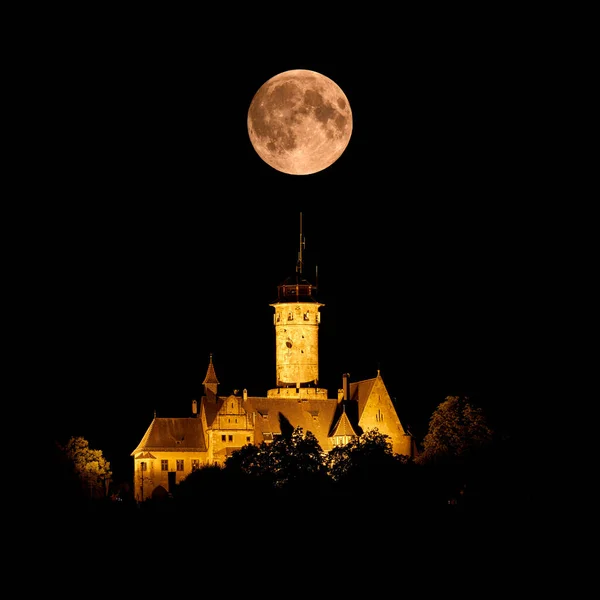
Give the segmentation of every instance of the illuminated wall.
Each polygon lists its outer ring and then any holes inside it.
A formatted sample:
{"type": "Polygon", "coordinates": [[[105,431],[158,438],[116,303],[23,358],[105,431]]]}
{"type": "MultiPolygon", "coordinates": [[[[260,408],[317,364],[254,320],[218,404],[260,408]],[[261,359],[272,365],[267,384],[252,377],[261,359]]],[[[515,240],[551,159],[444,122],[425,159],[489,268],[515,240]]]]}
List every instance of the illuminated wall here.
{"type": "Polygon", "coordinates": [[[276,381],[278,386],[300,385],[307,383],[316,385],[319,377],[318,356],[318,331],[320,319],[319,303],[295,302],[293,303],[279,303],[275,305],[274,323],[275,327],[276,371],[276,381]]]}
{"type": "Polygon", "coordinates": [[[363,431],[373,430],[376,429],[381,433],[389,436],[392,443],[392,449],[394,454],[403,454],[409,456],[413,455],[413,441],[412,436],[408,435],[402,425],[383,380],[378,376],[375,380],[367,401],[361,414],[359,420],[359,425],[363,431]]]}

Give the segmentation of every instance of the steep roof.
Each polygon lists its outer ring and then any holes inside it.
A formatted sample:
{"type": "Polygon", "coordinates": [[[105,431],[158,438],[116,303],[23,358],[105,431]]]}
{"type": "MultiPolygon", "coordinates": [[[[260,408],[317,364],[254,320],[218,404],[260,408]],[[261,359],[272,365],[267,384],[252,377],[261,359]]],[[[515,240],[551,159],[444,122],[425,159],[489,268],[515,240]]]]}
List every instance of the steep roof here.
{"type": "Polygon", "coordinates": [[[358,416],[359,421],[377,378],[375,378],[366,380],[350,383],[349,388],[349,399],[357,403],[358,411],[358,416]]]}
{"type": "Polygon", "coordinates": [[[172,452],[183,451],[187,452],[192,451],[202,452],[206,451],[206,442],[202,430],[201,420],[195,417],[191,418],[159,418],[155,417],[151,423],[140,443],[131,455],[135,456],[138,452],[159,451],[165,451],[172,452]]]}
{"type": "Polygon", "coordinates": [[[220,383],[217,378],[212,358],[212,352],[210,355],[208,368],[207,369],[207,373],[203,381],[203,385],[210,384],[218,384],[220,383]]]}
{"type": "Polygon", "coordinates": [[[337,405],[337,401],[332,399],[324,400],[303,400],[297,401],[288,399],[266,398],[253,397],[248,399],[245,407],[247,411],[255,413],[255,434],[257,438],[256,443],[272,439],[272,435],[289,432],[297,427],[301,427],[305,435],[309,430],[320,440],[327,438],[329,430],[337,405]]]}
{"type": "Polygon", "coordinates": [[[354,436],[358,434],[352,425],[344,407],[339,417],[332,427],[331,432],[331,436],[354,436]]]}

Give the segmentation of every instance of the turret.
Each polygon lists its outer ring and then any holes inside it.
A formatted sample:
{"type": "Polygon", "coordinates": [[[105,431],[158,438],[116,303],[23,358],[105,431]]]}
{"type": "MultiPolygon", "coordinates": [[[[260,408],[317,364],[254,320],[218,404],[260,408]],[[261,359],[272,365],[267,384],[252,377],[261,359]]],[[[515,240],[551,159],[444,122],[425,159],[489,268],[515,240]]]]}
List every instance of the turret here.
{"type": "Polygon", "coordinates": [[[209,357],[209,363],[206,375],[203,382],[204,390],[205,395],[209,401],[216,401],[219,382],[216,375],[212,359],[212,352],[209,357]]]}

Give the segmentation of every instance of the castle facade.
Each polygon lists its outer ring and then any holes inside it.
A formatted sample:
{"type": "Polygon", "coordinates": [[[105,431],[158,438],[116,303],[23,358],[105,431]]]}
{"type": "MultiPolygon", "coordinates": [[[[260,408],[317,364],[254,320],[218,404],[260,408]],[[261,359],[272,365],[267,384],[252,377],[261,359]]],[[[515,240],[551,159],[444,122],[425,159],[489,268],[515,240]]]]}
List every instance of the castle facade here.
{"type": "Polygon", "coordinates": [[[416,453],[416,444],[413,437],[403,426],[379,371],[372,379],[350,383],[347,373],[342,376],[342,386],[331,398],[327,389],[319,388],[318,336],[322,304],[316,300],[316,287],[302,276],[302,234],[296,273],[278,286],[277,301],[272,304],[276,357],[276,388],[268,390],[265,397],[248,396],[246,389],[229,395],[219,395],[219,383],[211,354],[203,384],[203,397],[192,401],[190,418],[164,418],[154,417],[141,441],[131,454],[134,460],[134,491],[136,500],[144,501],[159,490],[170,491],[193,471],[205,465],[223,465],[230,454],[248,444],[270,443],[282,435],[300,426],[304,433],[312,432],[325,452],[346,443],[365,432],[374,429],[388,436],[394,453],[413,457],[416,453]]]}

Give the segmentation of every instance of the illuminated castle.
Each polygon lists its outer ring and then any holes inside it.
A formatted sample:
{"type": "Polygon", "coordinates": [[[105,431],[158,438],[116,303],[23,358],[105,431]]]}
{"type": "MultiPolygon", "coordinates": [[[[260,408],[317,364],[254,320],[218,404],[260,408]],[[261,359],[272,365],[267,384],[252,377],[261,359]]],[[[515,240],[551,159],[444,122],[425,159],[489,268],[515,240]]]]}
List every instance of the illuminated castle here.
{"type": "Polygon", "coordinates": [[[219,383],[211,355],[203,383],[204,393],[199,402],[192,400],[192,416],[184,418],[159,418],[155,416],[142,439],[131,455],[134,459],[134,483],[136,500],[142,501],[150,497],[155,490],[170,490],[194,470],[204,465],[223,465],[230,454],[248,444],[268,443],[300,426],[304,433],[312,432],[325,453],[339,445],[343,445],[366,431],[375,429],[388,436],[395,454],[414,456],[417,450],[414,438],[402,425],[379,371],[374,379],[352,382],[344,373],[342,387],[334,398],[328,398],[328,390],[319,387],[318,337],[321,305],[315,298],[316,288],[302,276],[303,263],[302,252],[304,245],[300,220],[300,248],[295,274],[279,285],[277,301],[271,305],[274,309],[276,361],[276,388],[268,390],[266,397],[249,397],[246,390],[225,397],[218,394],[219,383]]]}

